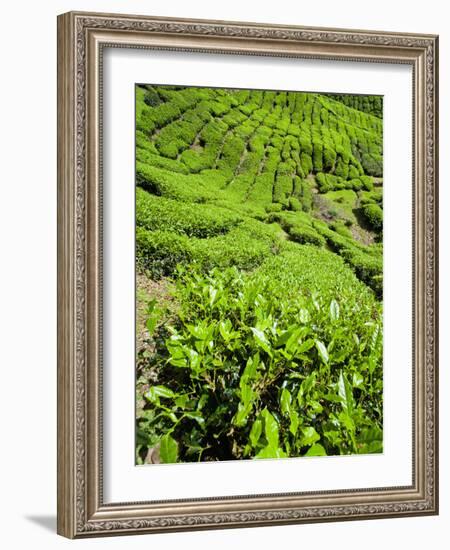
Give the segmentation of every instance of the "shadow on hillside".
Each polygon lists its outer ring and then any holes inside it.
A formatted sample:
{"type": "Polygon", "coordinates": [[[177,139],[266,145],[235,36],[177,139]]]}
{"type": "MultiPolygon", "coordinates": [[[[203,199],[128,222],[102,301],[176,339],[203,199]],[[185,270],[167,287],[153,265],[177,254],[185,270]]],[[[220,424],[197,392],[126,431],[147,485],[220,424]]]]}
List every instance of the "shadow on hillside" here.
{"type": "Polygon", "coordinates": [[[372,242],[375,243],[382,242],[382,233],[380,234],[374,231],[364,215],[362,209],[363,208],[358,208],[360,207],[352,209],[353,214],[354,214],[356,219],[359,226],[369,238],[368,237],[368,242],[363,243],[367,245],[372,242]]]}
{"type": "Polygon", "coordinates": [[[358,225],[363,229],[373,234],[373,230],[367,220],[363,213],[363,208],[359,207],[357,208],[352,209],[352,211],[356,218],[358,225]]]}

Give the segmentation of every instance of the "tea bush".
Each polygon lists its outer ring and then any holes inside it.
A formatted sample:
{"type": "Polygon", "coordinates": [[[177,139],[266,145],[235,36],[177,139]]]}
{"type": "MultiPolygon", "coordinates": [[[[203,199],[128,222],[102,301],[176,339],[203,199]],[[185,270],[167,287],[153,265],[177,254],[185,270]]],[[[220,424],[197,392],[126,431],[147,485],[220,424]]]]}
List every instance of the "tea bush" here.
{"type": "Polygon", "coordinates": [[[180,308],[177,322],[158,326],[155,335],[157,351],[152,357],[153,367],[158,373],[158,384],[149,385],[143,396],[147,404],[138,420],[137,436],[138,452],[159,445],[161,462],[238,459],[252,457],[256,459],[378,452],[382,451],[381,313],[376,301],[370,296],[342,296],[338,301],[330,290],[321,293],[299,292],[294,299],[275,299],[270,287],[272,280],[263,273],[248,278],[235,268],[215,270],[203,275],[193,270],[179,272],[175,294],[180,308]]]}
{"type": "Polygon", "coordinates": [[[215,206],[202,204],[183,203],[176,200],[152,195],[137,187],[136,194],[136,224],[148,230],[163,230],[200,238],[206,238],[226,233],[244,219],[226,209],[215,206]]]}
{"type": "Polygon", "coordinates": [[[341,102],[345,105],[375,116],[382,119],[383,109],[382,96],[365,96],[342,94],[329,94],[328,96],[337,101],[341,102]]]}
{"type": "Polygon", "coordinates": [[[366,204],[362,209],[363,213],[365,217],[368,222],[376,232],[382,231],[383,225],[383,212],[381,208],[376,204],[366,204]]]}
{"type": "Polygon", "coordinates": [[[282,247],[283,243],[278,234],[277,227],[267,226],[259,222],[249,219],[225,233],[207,238],[189,237],[184,233],[177,233],[172,229],[150,231],[141,226],[137,226],[136,233],[136,252],[139,267],[155,278],[175,274],[177,264],[195,262],[205,271],[217,267],[237,266],[241,269],[250,270],[261,264],[270,254],[275,252],[282,247]]]}

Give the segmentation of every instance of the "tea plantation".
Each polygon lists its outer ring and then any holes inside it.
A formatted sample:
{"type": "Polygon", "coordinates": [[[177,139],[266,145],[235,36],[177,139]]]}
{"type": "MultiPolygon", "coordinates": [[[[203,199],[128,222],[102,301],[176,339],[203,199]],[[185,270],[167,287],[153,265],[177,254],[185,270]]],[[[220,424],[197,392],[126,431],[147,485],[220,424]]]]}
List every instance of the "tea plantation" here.
{"type": "Polygon", "coordinates": [[[312,93],[137,85],[136,90],[136,248],[137,274],[137,464],[368,453],[382,452],[382,271],[383,194],[382,99],[370,96],[334,96],[312,93]]]}

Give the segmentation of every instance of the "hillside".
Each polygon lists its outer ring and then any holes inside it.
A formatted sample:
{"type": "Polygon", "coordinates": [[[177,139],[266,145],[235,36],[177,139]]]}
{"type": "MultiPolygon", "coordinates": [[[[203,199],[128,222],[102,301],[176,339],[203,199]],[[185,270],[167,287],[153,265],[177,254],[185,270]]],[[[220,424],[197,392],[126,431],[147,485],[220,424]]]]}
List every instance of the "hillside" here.
{"type": "Polygon", "coordinates": [[[144,85],[136,88],[136,250],[138,275],[138,435],[137,462],[215,460],[367,452],[380,452],[382,437],[382,351],[381,322],[382,274],[382,135],[381,98],[308,93],[172,87],[144,85]]]}

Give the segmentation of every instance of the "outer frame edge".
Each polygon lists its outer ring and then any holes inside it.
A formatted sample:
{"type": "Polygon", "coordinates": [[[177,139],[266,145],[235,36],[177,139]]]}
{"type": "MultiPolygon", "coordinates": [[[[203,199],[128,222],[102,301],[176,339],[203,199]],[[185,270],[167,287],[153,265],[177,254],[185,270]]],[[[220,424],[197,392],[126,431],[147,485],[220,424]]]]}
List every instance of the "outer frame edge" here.
{"type": "MultiPolygon", "coordinates": [[[[437,314],[438,276],[436,268],[438,264],[437,206],[438,192],[438,165],[437,160],[438,132],[437,117],[438,99],[437,80],[438,76],[437,53],[438,38],[434,35],[425,35],[321,28],[203,20],[130,16],[119,14],[100,14],[85,12],[70,12],[58,17],[58,112],[58,533],[69,538],[84,538],[90,536],[124,535],[155,532],[248,527],[267,525],[372,519],[403,516],[434,515],[438,513],[437,429],[438,425],[437,400],[438,318],[437,314]],[[283,519],[228,520],[199,523],[146,527],[119,525],[121,520],[117,520],[117,528],[112,526],[110,530],[96,526],[95,515],[89,520],[86,516],[82,526],[76,512],[80,489],[76,480],[77,459],[75,445],[76,418],[74,412],[77,398],[76,385],[75,342],[74,329],[74,295],[76,291],[76,276],[74,269],[77,237],[74,232],[76,174],[73,168],[73,161],[76,157],[78,145],[74,136],[76,125],[75,105],[76,97],[75,87],[71,80],[75,74],[76,41],[75,28],[78,17],[98,17],[163,22],[196,23],[206,25],[222,24],[226,26],[281,30],[286,29],[320,31],[374,35],[411,37],[432,42],[435,55],[433,67],[435,87],[433,96],[434,128],[433,184],[435,193],[434,218],[435,239],[432,271],[434,276],[435,286],[433,318],[434,322],[434,365],[436,375],[434,389],[435,450],[434,461],[435,484],[432,503],[423,501],[424,509],[395,512],[374,512],[373,516],[363,513],[344,516],[283,519]]],[[[89,487],[84,486],[84,491],[89,491],[89,487]]]]}
{"type": "Polygon", "coordinates": [[[72,351],[73,339],[72,333],[73,325],[71,316],[73,312],[73,235],[72,231],[73,217],[73,169],[72,164],[74,144],[73,135],[74,118],[73,113],[73,85],[71,81],[73,66],[73,16],[68,13],[57,17],[57,93],[58,97],[57,112],[57,131],[58,153],[57,176],[57,285],[57,410],[57,533],[68,538],[74,538],[75,534],[74,507],[75,493],[73,425],[73,412],[74,400],[73,387],[74,367],[72,351]]]}

